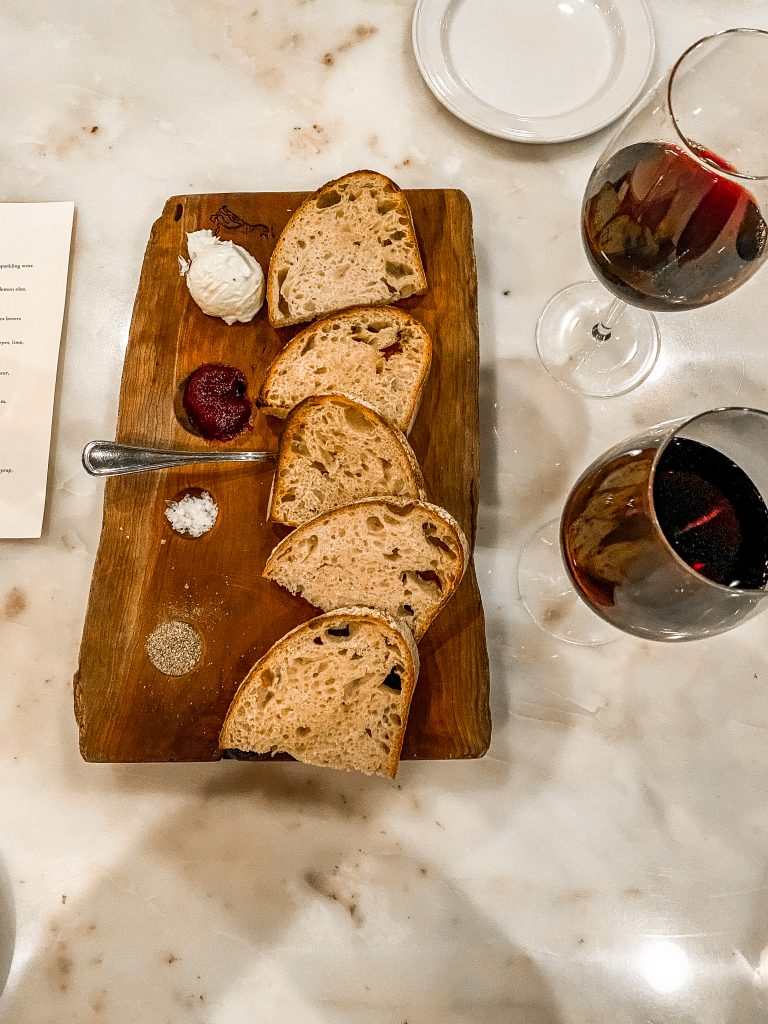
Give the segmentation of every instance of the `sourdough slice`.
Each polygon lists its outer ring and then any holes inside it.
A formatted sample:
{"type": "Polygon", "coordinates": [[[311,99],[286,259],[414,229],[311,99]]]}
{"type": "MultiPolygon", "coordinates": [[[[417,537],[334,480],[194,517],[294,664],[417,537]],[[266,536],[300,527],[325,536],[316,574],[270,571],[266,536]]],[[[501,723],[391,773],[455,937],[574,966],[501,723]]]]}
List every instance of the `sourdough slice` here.
{"type": "Polygon", "coordinates": [[[432,357],[432,342],[424,327],[410,315],[393,307],[358,307],[335,315],[306,328],[293,338],[270,365],[261,389],[258,403],[266,414],[284,418],[293,407],[309,395],[342,392],[371,405],[382,415],[407,433],[414,421],[432,357]]]}
{"type": "Polygon", "coordinates": [[[262,574],[324,611],[350,605],[378,607],[408,625],[418,640],[459,585],[469,559],[468,545],[458,524],[445,510],[423,501],[399,498],[378,498],[361,500],[323,514],[297,528],[274,548],[262,574]]]}
{"type": "Polygon", "coordinates": [[[280,235],[270,261],[267,279],[268,319],[273,326],[280,327],[316,319],[332,311],[351,306],[394,302],[411,295],[422,294],[427,285],[409,206],[403,193],[392,180],[377,172],[360,170],[327,183],[306,199],[293,214],[280,235]]]}
{"type": "Polygon", "coordinates": [[[414,454],[404,435],[369,406],[341,394],[308,397],[294,408],[286,420],[280,437],[278,457],[269,505],[269,519],[291,526],[297,526],[321,513],[361,498],[385,495],[425,498],[423,478],[414,454]]]}
{"type": "Polygon", "coordinates": [[[268,753],[285,752],[308,764],[395,777],[419,665],[417,648],[409,631],[390,617],[375,609],[352,607],[316,617],[286,634],[260,659],[237,690],[222,727],[219,743],[221,748],[268,753]]]}

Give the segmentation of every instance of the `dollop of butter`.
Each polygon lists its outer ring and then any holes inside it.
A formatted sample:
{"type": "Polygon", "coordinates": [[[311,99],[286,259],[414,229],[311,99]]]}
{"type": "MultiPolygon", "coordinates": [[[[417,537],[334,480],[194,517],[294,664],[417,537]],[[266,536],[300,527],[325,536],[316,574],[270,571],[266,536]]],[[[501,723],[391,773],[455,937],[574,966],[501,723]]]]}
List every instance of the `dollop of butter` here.
{"type": "Polygon", "coordinates": [[[189,261],[179,258],[180,272],[186,276],[186,284],[193,299],[205,314],[222,318],[229,325],[238,322],[245,323],[251,321],[263,304],[265,291],[264,274],[258,261],[242,247],[230,241],[223,241],[216,237],[211,230],[204,229],[187,233],[189,261]]]}

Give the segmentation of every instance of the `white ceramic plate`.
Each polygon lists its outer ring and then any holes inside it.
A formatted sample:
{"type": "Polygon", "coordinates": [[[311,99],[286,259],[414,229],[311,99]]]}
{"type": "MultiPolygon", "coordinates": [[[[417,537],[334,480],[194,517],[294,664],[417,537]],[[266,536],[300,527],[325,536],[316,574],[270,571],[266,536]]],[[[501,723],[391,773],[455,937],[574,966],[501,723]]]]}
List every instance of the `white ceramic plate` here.
{"type": "Polygon", "coordinates": [[[583,137],[610,123],[628,109],[641,92],[649,74],[654,56],[654,31],[645,0],[418,0],[411,29],[415,56],[426,83],[441,103],[465,122],[492,135],[529,143],[557,142],[583,137]]]}

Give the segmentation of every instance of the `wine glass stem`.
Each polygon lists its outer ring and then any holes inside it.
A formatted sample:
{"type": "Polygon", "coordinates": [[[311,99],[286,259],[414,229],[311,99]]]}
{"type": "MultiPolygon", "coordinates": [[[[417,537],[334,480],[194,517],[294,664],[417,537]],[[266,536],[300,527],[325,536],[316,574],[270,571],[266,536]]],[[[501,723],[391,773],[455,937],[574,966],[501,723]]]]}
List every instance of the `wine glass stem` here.
{"type": "Polygon", "coordinates": [[[627,307],[625,302],[617,298],[611,304],[602,316],[600,320],[593,326],[591,333],[593,338],[598,342],[603,343],[610,339],[612,328],[617,324],[627,307]]]}

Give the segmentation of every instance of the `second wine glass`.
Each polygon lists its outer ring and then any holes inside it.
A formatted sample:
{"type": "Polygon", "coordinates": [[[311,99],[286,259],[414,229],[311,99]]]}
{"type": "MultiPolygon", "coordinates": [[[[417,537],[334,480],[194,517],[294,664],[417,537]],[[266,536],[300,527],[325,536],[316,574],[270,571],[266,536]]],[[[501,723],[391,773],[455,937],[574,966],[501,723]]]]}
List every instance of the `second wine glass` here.
{"type": "Polygon", "coordinates": [[[768,92],[749,85],[768,77],[768,32],[752,29],[732,29],[697,41],[681,56],[665,79],[642,100],[600,157],[587,185],[582,207],[582,239],[590,265],[602,283],[583,282],[561,290],[546,306],[537,324],[537,349],[547,371],[567,388],[588,396],[605,398],[627,393],[644,380],[652,370],[659,352],[659,330],[653,313],[695,309],[724,297],[751,277],[768,255],[766,213],[768,202],[768,92]]]}
{"type": "Polygon", "coordinates": [[[521,557],[518,574],[519,594],[532,617],[545,631],[568,642],[592,645],[607,642],[621,630],[649,640],[682,641],[717,635],[745,620],[766,605],[768,577],[768,412],[739,407],[715,409],[689,418],[659,424],[611,448],[586,469],[570,491],[559,523],[549,524],[528,543],[521,557]]]}

